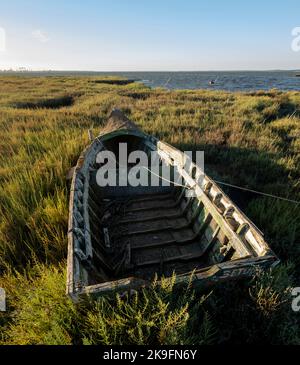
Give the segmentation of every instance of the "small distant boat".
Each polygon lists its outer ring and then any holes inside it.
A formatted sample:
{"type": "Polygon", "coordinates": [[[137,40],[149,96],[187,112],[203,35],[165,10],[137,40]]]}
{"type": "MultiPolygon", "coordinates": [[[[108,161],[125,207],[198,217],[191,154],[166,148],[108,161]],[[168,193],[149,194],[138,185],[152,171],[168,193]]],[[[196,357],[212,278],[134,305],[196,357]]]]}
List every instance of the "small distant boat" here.
{"type": "MultiPolygon", "coordinates": [[[[238,208],[213,180],[203,173],[197,165],[191,162],[189,172],[182,168],[182,161],[188,159],[187,155],[166,143],[144,133],[118,110],[114,110],[102,132],[81,155],[73,173],[70,195],[68,241],[67,280],[67,293],[75,302],[82,295],[89,294],[95,297],[117,291],[122,293],[148,286],[156,275],[167,277],[176,272],[176,284],[187,282],[193,272],[196,286],[208,285],[222,281],[254,276],[258,268],[264,269],[278,263],[278,259],[265,241],[261,232],[238,208]],[[129,152],[142,150],[149,155],[153,150],[157,152],[162,162],[179,172],[183,182],[181,186],[138,186],[100,187],[96,182],[96,173],[100,166],[96,157],[100,151],[110,151],[118,154],[120,143],[127,143],[129,152]],[[202,173],[203,179],[197,181],[196,175],[202,173]],[[194,194],[186,194],[188,190],[194,194]]],[[[134,167],[128,163],[128,170],[134,167]]]]}
{"type": "Polygon", "coordinates": [[[209,81],[209,85],[215,85],[219,77],[215,78],[217,79],[213,79],[209,81]]]}

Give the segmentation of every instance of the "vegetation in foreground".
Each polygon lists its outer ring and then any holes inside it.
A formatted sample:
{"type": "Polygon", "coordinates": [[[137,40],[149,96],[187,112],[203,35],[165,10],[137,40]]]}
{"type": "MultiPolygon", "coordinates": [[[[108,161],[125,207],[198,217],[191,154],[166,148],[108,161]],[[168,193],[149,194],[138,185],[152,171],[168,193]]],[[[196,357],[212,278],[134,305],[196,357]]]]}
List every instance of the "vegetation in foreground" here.
{"type": "Polygon", "coordinates": [[[276,90],[252,93],[232,93],[217,91],[206,91],[150,89],[137,83],[112,82],[98,78],[78,77],[0,77],[0,286],[6,289],[8,304],[7,312],[0,314],[0,343],[5,344],[180,344],[247,343],[300,344],[299,315],[291,310],[291,288],[300,284],[300,205],[230,189],[225,190],[265,234],[267,240],[282,262],[279,266],[252,279],[214,287],[211,291],[193,292],[191,285],[180,289],[174,289],[174,278],[165,279],[161,285],[154,281],[152,288],[129,297],[110,300],[103,298],[96,302],[87,300],[75,306],[65,295],[66,240],[68,207],[68,184],[66,174],[88,142],[86,129],[93,129],[95,134],[100,131],[112,107],[119,107],[146,132],[155,135],[183,150],[205,150],[206,173],[219,180],[300,201],[300,92],[283,93],[276,90]]]}

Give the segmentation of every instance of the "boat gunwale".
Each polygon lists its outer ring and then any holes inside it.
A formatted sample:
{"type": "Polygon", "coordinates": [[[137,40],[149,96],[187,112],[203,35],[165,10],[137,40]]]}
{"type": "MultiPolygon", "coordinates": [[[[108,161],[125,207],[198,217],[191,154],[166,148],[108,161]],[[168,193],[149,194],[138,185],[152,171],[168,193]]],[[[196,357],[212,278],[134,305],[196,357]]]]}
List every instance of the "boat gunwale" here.
{"type": "MultiPolygon", "coordinates": [[[[192,283],[195,287],[199,287],[203,288],[218,282],[231,280],[235,278],[248,277],[257,273],[262,263],[271,267],[277,266],[278,262],[275,256],[271,255],[265,255],[267,256],[253,257],[249,257],[216,264],[197,270],[188,272],[183,274],[178,274],[176,277],[175,285],[190,283],[192,278],[192,283]]],[[[150,280],[146,280],[132,276],[130,276],[125,278],[104,282],[98,284],[86,286],[83,288],[76,291],[76,296],[90,295],[95,296],[117,293],[123,293],[142,288],[149,288],[152,284],[150,280]]],[[[157,280],[157,284],[161,284],[161,280],[157,280]]]]}
{"type": "MultiPolygon", "coordinates": [[[[93,285],[79,285],[78,274],[76,271],[74,260],[78,260],[74,252],[74,210],[76,203],[75,199],[76,183],[79,174],[85,175],[87,172],[86,166],[89,162],[91,154],[96,146],[99,151],[99,144],[121,135],[131,135],[139,137],[149,141],[154,147],[158,148],[165,146],[178,154],[187,156],[183,152],[164,142],[137,129],[130,129],[123,128],[106,133],[101,133],[84,149],[79,158],[75,167],[71,184],[69,210],[67,274],[67,294],[75,301],[83,294],[99,294],[103,293],[103,287],[110,286],[105,292],[121,291],[131,290],[135,285],[138,287],[150,285],[148,281],[143,279],[130,277],[108,281],[93,285]],[[124,284],[127,279],[128,283],[124,284]]],[[[249,224],[252,233],[254,233],[254,238],[259,246],[263,246],[265,250],[263,255],[252,256],[233,260],[216,264],[210,265],[194,273],[201,277],[197,278],[201,281],[206,280],[214,282],[214,277],[218,278],[220,275],[213,274],[203,275],[203,273],[208,273],[218,268],[217,273],[221,274],[225,270],[234,270],[238,268],[242,270],[240,266],[244,264],[245,267],[251,266],[256,267],[264,264],[275,265],[280,261],[263,238],[263,234],[256,226],[236,205],[213,180],[200,169],[205,177],[205,180],[210,182],[215,190],[222,195],[222,199],[230,203],[236,213],[245,223],[249,224]]],[[[230,232],[232,237],[244,246],[244,242],[234,231],[226,221],[223,215],[218,211],[201,186],[190,176],[188,177],[195,182],[194,186],[199,187],[206,202],[210,207],[218,217],[226,225],[230,232]]],[[[190,277],[190,273],[179,274],[177,279],[180,281],[184,278],[190,277]]],[[[238,275],[227,275],[227,278],[244,276],[242,272],[238,275]]],[[[191,169],[195,167],[199,169],[197,165],[192,162],[191,169]]]]}

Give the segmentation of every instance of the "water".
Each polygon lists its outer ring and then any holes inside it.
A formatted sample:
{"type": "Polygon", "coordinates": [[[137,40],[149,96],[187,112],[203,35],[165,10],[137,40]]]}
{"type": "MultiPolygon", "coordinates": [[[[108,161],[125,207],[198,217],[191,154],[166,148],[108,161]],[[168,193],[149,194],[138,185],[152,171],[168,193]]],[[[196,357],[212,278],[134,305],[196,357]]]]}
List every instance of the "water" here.
{"type": "Polygon", "coordinates": [[[195,72],[71,72],[54,72],[26,72],[25,74],[29,76],[45,76],[49,75],[54,76],[104,76],[109,75],[122,76],[142,82],[146,85],[152,87],[166,87],[169,89],[207,89],[216,90],[239,91],[246,91],[267,90],[275,88],[283,91],[294,90],[300,90],[300,77],[296,77],[297,74],[300,75],[300,71],[239,71],[195,72]],[[209,84],[211,80],[215,81],[213,85],[209,84]]]}
{"type": "Polygon", "coordinates": [[[300,77],[296,77],[300,72],[292,71],[262,71],[258,72],[252,71],[240,72],[230,72],[147,72],[139,73],[129,72],[120,74],[126,77],[136,79],[141,81],[147,85],[153,87],[166,87],[170,89],[207,89],[216,90],[239,91],[244,91],[267,90],[275,88],[281,90],[300,90],[300,77]],[[211,81],[215,81],[213,85],[210,84],[211,81]]]}

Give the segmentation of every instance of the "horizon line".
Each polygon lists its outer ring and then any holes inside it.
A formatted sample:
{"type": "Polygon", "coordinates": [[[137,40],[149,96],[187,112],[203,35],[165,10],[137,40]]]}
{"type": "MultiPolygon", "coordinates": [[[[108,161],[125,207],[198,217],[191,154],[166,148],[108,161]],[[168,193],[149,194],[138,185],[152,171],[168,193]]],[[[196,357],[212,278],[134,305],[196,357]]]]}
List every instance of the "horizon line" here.
{"type": "Polygon", "coordinates": [[[282,71],[293,72],[299,72],[300,69],[283,69],[285,68],[279,69],[234,69],[230,70],[226,69],[214,70],[89,70],[55,69],[22,69],[21,67],[18,69],[0,69],[0,73],[11,72],[19,73],[42,72],[60,72],[93,73],[145,73],[149,72],[154,73],[167,72],[172,73],[189,72],[193,73],[194,72],[278,72],[282,71]]]}

